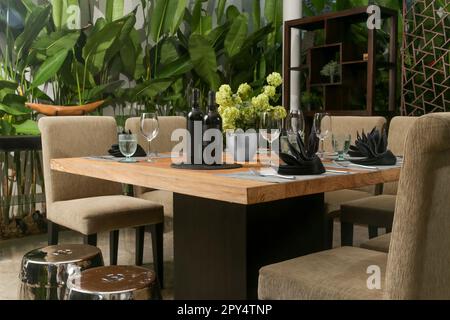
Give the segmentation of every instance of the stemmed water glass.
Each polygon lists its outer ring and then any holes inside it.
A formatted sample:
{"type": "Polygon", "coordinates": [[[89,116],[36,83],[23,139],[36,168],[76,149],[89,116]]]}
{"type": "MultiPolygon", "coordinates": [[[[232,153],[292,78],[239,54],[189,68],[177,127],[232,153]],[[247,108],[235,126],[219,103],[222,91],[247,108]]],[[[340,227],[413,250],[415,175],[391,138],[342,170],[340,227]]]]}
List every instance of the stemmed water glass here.
{"type": "Polygon", "coordinates": [[[141,133],[146,139],[148,143],[147,154],[147,162],[152,162],[151,153],[151,143],[157,136],[159,132],[159,124],[158,115],[155,113],[144,113],[141,115],[140,124],[140,129],[141,133]]]}
{"type": "Polygon", "coordinates": [[[268,142],[271,153],[270,154],[270,166],[274,165],[273,164],[272,159],[273,147],[273,143],[280,137],[282,125],[281,120],[276,118],[274,114],[270,112],[265,112],[260,115],[260,131],[262,138],[268,142]]]}
{"type": "Polygon", "coordinates": [[[137,161],[131,158],[136,152],[137,148],[137,136],[133,134],[122,134],[120,135],[119,136],[119,149],[122,154],[126,157],[125,159],[120,161],[121,162],[130,163],[134,163],[137,161]]]}
{"type": "Polygon", "coordinates": [[[325,154],[324,145],[324,141],[332,131],[331,122],[331,118],[329,114],[327,113],[317,113],[314,115],[314,119],[313,123],[315,132],[320,141],[320,147],[318,153],[319,158],[323,158],[325,154]]]}
{"type": "Polygon", "coordinates": [[[303,114],[300,110],[296,109],[292,109],[286,121],[286,132],[290,143],[295,144],[297,144],[296,139],[298,133],[304,140],[305,136],[305,120],[303,114]]]}

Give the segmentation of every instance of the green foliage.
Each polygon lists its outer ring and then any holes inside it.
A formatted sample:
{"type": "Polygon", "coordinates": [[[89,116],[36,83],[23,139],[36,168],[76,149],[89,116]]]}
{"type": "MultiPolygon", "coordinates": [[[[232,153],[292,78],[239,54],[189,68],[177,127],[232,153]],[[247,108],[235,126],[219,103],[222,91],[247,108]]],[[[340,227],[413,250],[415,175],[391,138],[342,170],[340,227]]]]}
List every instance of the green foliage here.
{"type": "Polygon", "coordinates": [[[337,62],[333,60],[334,61],[331,61],[324,66],[320,72],[321,75],[330,77],[331,80],[332,78],[333,80],[334,76],[339,75],[340,71],[340,67],[338,63],[337,62]]]}
{"type": "Polygon", "coordinates": [[[30,0],[13,1],[5,0],[6,6],[18,13],[21,23],[11,28],[4,17],[0,17],[0,26],[4,26],[8,47],[0,49],[0,126],[2,134],[27,134],[38,131],[34,121],[36,116],[23,105],[28,101],[66,105],[79,105],[102,99],[109,99],[112,105],[137,102],[150,106],[160,102],[171,102],[177,110],[189,108],[187,93],[192,86],[200,88],[205,95],[210,88],[217,90],[221,83],[229,83],[235,90],[240,83],[248,82],[258,90],[263,89],[265,75],[281,69],[282,0],[267,0],[262,14],[261,0],[254,0],[251,13],[244,13],[224,0],[218,0],[215,12],[218,19],[213,19],[206,9],[207,0],[193,0],[193,7],[187,7],[188,0],[141,0],[140,5],[130,14],[124,15],[124,0],[106,0],[105,18],[96,19],[95,23],[74,28],[70,23],[71,15],[69,8],[80,8],[80,0],[48,0],[38,6],[30,0]],[[145,20],[142,31],[136,28],[136,17],[138,10],[142,11],[145,20]]]}

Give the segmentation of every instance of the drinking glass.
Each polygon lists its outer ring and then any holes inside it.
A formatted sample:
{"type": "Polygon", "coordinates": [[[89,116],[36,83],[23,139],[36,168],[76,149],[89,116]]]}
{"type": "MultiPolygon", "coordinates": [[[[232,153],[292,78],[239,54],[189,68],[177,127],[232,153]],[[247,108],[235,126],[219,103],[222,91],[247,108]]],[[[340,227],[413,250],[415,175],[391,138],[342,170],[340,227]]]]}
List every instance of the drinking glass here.
{"type": "Polygon", "coordinates": [[[350,147],[351,141],[351,135],[349,134],[332,134],[332,141],[333,149],[338,155],[337,161],[344,161],[345,159],[344,157],[347,153],[350,147]]]}
{"type": "MultiPolygon", "coordinates": [[[[273,150],[273,142],[277,140],[280,137],[282,125],[281,120],[276,118],[273,113],[267,112],[263,112],[260,117],[260,131],[262,138],[268,142],[271,153],[270,154],[272,155],[273,150]]],[[[272,159],[271,155],[270,159],[270,166],[273,166],[272,159]]]]}
{"type": "Polygon", "coordinates": [[[133,134],[122,134],[120,135],[119,136],[119,149],[122,154],[127,158],[124,159],[119,162],[134,163],[137,161],[131,158],[135,153],[137,149],[137,136],[133,134]]]}
{"type": "Polygon", "coordinates": [[[316,113],[314,116],[313,126],[314,125],[315,132],[320,141],[320,147],[318,153],[319,158],[323,158],[325,154],[324,145],[324,141],[328,136],[332,130],[331,119],[330,115],[327,113],[316,113]]]}
{"type": "Polygon", "coordinates": [[[159,132],[159,124],[158,115],[155,113],[143,113],[141,116],[140,125],[140,129],[141,133],[146,139],[148,143],[147,154],[147,162],[152,162],[151,153],[151,141],[153,141],[157,136],[159,132]]]}

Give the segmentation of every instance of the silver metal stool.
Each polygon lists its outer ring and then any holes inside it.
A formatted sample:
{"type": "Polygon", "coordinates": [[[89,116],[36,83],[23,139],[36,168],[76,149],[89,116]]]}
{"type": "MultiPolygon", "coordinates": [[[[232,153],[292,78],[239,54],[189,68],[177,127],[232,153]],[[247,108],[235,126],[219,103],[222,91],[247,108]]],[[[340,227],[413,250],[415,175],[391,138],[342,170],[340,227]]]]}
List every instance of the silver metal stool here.
{"type": "Polygon", "coordinates": [[[67,298],[70,300],[144,300],[161,299],[160,287],[156,280],[155,272],[145,268],[134,266],[106,266],[83,271],[81,274],[71,276],[68,281],[68,294],[67,298]]]}
{"type": "Polygon", "coordinates": [[[79,273],[84,270],[104,265],[102,254],[100,250],[96,247],[78,244],[68,244],[64,245],[58,245],[37,249],[29,252],[23,257],[21,267],[20,278],[21,282],[18,295],[18,298],[22,300],[64,300],[66,295],[66,283],[70,275],[79,273]]]}

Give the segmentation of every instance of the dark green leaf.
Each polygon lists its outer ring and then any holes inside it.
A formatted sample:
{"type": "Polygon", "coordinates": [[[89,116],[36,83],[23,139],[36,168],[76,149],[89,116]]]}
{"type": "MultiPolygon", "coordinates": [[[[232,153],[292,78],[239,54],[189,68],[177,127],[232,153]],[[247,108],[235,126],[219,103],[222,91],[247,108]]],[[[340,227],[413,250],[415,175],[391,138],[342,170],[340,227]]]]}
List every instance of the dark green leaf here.
{"type": "Polygon", "coordinates": [[[59,71],[68,55],[68,51],[61,51],[53,56],[48,58],[41,66],[37,71],[34,76],[33,80],[32,87],[33,88],[37,87],[43,84],[56,75],[58,71],[59,71]]]}
{"type": "Polygon", "coordinates": [[[51,9],[50,5],[44,7],[37,7],[32,11],[30,15],[27,19],[23,33],[16,39],[15,44],[15,49],[17,53],[20,53],[20,55],[25,55],[28,51],[32,44],[49,21],[51,9]]]}
{"type": "Polygon", "coordinates": [[[227,53],[229,57],[232,57],[239,53],[246,39],[248,30],[248,20],[245,15],[241,15],[236,18],[232,24],[228,33],[225,39],[225,48],[227,53]]]}
{"type": "Polygon", "coordinates": [[[192,63],[197,74],[207,82],[210,86],[212,90],[216,90],[219,85],[219,78],[217,74],[217,61],[215,52],[213,47],[208,39],[201,35],[192,35],[189,41],[189,51],[192,63]]]}
{"type": "Polygon", "coordinates": [[[217,21],[219,25],[221,23],[225,12],[225,8],[227,0],[219,0],[219,1],[216,9],[217,21]]]}
{"type": "Polygon", "coordinates": [[[168,78],[184,74],[192,70],[193,66],[188,56],[184,56],[186,57],[182,57],[175,61],[163,67],[158,73],[159,77],[164,78],[168,78]]]}
{"type": "Polygon", "coordinates": [[[8,136],[14,135],[15,134],[15,130],[13,126],[7,121],[3,119],[0,119],[0,131],[1,135],[8,136]]]}
{"type": "Polygon", "coordinates": [[[226,13],[227,19],[228,21],[232,21],[236,18],[241,14],[239,10],[236,6],[232,5],[230,5],[227,9],[226,13]]]}
{"type": "Polygon", "coordinates": [[[253,26],[254,30],[262,28],[261,27],[261,1],[259,0],[253,0],[253,26]]]}
{"type": "Polygon", "coordinates": [[[24,135],[39,135],[40,133],[38,126],[36,122],[32,120],[27,120],[22,123],[18,124],[13,124],[13,128],[14,127],[17,134],[24,135]]]}
{"type": "Polygon", "coordinates": [[[112,46],[118,34],[120,33],[125,22],[120,20],[107,24],[99,31],[89,37],[83,50],[83,57],[88,65],[90,70],[93,74],[97,74],[101,69],[104,65],[106,53],[108,49],[112,46]]]}
{"type": "Polygon", "coordinates": [[[283,18],[283,13],[282,0],[265,0],[265,15],[268,22],[272,23],[275,30],[269,37],[269,42],[273,45],[275,44],[279,34],[281,34],[281,29],[283,18]]]}
{"type": "Polygon", "coordinates": [[[7,89],[16,90],[18,88],[18,84],[15,82],[4,80],[0,80],[0,90],[7,88],[7,89]]]}
{"type": "Polygon", "coordinates": [[[49,35],[45,35],[41,37],[33,44],[32,48],[41,52],[45,53],[46,56],[50,57],[54,55],[62,50],[70,50],[74,47],[78,40],[80,35],[79,31],[71,32],[63,31],[59,31],[49,35]]]}
{"type": "Polygon", "coordinates": [[[133,91],[133,95],[136,97],[144,96],[152,98],[162,93],[169,88],[173,81],[172,79],[156,79],[158,80],[153,80],[147,81],[135,87],[133,91]]]}
{"type": "Polygon", "coordinates": [[[217,50],[223,42],[227,33],[228,32],[230,27],[230,23],[226,22],[212,30],[207,36],[208,40],[212,43],[213,47],[217,50]]]}
{"type": "Polygon", "coordinates": [[[118,80],[113,82],[97,86],[92,89],[85,92],[85,100],[102,99],[102,95],[106,93],[111,93],[122,86],[123,85],[123,81],[122,80],[118,80]]]}
{"type": "Polygon", "coordinates": [[[105,16],[107,21],[110,22],[114,21],[123,17],[124,11],[124,0],[106,0],[106,11],[105,16]]]}

